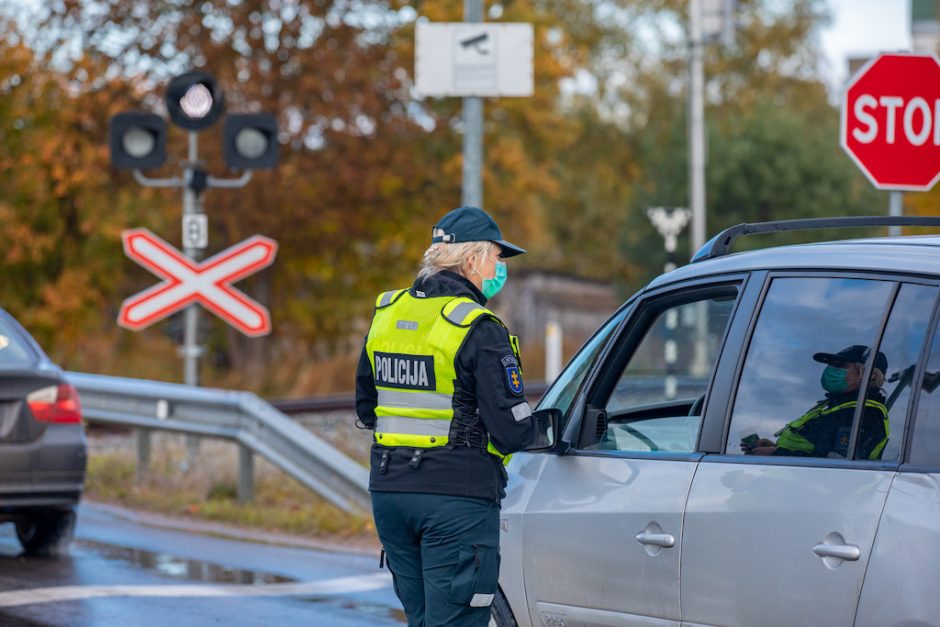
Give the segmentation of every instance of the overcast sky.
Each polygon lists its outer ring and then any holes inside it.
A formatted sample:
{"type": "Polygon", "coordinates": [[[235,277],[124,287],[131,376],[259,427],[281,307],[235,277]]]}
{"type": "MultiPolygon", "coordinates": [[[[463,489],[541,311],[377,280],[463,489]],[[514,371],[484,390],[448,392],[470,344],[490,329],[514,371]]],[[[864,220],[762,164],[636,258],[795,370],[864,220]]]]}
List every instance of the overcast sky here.
{"type": "Polygon", "coordinates": [[[846,57],[851,56],[869,56],[880,51],[908,50],[911,45],[909,9],[910,0],[828,0],[834,20],[832,26],[824,31],[822,37],[823,47],[828,59],[827,79],[834,88],[839,89],[847,77],[846,57]]]}

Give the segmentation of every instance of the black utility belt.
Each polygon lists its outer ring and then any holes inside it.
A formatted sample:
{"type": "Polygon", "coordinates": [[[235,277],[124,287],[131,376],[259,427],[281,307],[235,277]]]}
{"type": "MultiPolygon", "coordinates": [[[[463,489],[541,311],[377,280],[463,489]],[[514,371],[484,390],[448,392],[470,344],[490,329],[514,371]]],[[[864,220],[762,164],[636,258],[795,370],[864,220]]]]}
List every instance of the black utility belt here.
{"type": "MultiPolygon", "coordinates": [[[[413,469],[417,470],[420,466],[424,453],[425,449],[418,448],[416,449],[412,449],[412,455],[408,465],[413,469]]],[[[382,450],[382,454],[379,466],[379,473],[383,475],[387,473],[390,454],[393,449],[382,450]]],[[[404,447],[394,447],[397,449],[404,449],[404,447]]]]}
{"type": "Polygon", "coordinates": [[[411,457],[408,463],[409,467],[416,470],[420,467],[423,457],[428,451],[441,450],[455,450],[459,448],[476,448],[484,453],[489,454],[484,447],[475,447],[468,444],[463,446],[448,443],[447,445],[439,447],[419,448],[406,447],[402,446],[390,447],[379,446],[382,451],[379,467],[379,473],[384,474],[387,472],[389,460],[392,452],[398,450],[411,452],[411,457]]]}

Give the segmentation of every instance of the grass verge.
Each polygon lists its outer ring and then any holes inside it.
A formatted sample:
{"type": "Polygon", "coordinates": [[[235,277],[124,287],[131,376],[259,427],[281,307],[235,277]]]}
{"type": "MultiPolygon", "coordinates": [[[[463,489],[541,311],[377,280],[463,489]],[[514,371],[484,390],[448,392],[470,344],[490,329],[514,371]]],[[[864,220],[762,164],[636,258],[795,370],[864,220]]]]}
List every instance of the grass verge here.
{"type": "Polygon", "coordinates": [[[235,478],[219,468],[234,467],[234,454],[230,464],[219,464],[219,456],[203,444],[202,454],[215,460],[215,465],[183,472],[180,468],[178,447],[162,447],[156,450],[146,479],[141,484],[136,481],[136,461],[132,455],[124,451],[92,451],[89,458],[84,494],[90,499],[163,514],[182,516],[275,532],[311,536],[341,544],[348,541],[369,542],[375,535],[373,520],[347,514],[279,471],[261,463],[256,466],[255,501],[245,504],[238,503],[235,478]]]}

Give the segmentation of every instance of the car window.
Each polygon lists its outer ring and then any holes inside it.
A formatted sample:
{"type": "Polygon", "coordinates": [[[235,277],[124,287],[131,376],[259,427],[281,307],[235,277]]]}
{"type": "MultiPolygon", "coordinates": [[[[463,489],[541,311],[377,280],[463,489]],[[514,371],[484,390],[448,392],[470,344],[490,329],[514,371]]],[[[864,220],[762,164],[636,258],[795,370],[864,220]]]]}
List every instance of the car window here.
{"type": "MultiPolygon", "coordinates": [[[[873,356],[870,348],[876,340],[894,284],[890,282],[860,279],[807,277],[774,279],[769,287],[750,341],[735,397],[726,454],[846,458],[848,451],[862,370],[869,360],[890,371],[880,350],[873,356]]],[[[863,455],[877,459],[884,447],[885,393],[880,387],[870,386],[861,422],[867,433],[863,455]]]]}
{"type": "Polygon", "coordinates": [[[611,335],[623,320],[629,311],[631,307],[624,307],[608,320],[588,341],[578,352],[546,392],[538,404],[536,409],[556,408],[562,411],[566,415],[579,388],[591,366],[611,335]]]}
{"type": "Polygon", "coordinates": [[[7,369],[28,368],[33,366],[38,359],[22,336],[21,332],[2,316],[0,316],[0,368],[7,369]]]}
{"type": "MultiPolygon", "coordinates": [[[[729,320],[736,301],[737,289],[730,285],[721,294],[715,295],[713,290],[705,297],[664,307],[653,303],[646,307],[648,315],[639,316],[639,324],[646,320],[647,327],[629,358],[603,407],[608,424],[598,442],[584,447],[588,450],[650,451],[694,452],[700,426],[702,404],[729,320]]],[[[622,342],[636,341],[636,334],[628,332],[623,334],[622,342]]]]}
{"type": "Polygon", "coordinates": [[[922,382],[920,388],[916,417],[911,442],[911,449],[909,461],[914,464],[935,466],[940,464],[940,333],[935,326],[932,341],[922,382]]]}
{"type": "Polygon", "coordinates": [[[667,308],[656,317],[630,359],[606,405],[608,415],[612,417],[625,411],[649,405],[680,400],[692,402],[705,393],[724,333],[735,302],[735,291],[725,296],[687,303],[667,308]]]}
{"type": "MultiPolygon", "coordinates": [[[[887,440],[883,449],[876,457],[888,461],[898,460],[912,394],[912,382],[928,328],[929,320],[937,295],[937,288],[930,286],[902,284],[891,311],[889,319],[879,347],[879,352],[884,355],[887,363],[884,382],[881,386],[888,412],[887,440]]],[[[866,458],[865,451],[873,447],[869,443],[883,435],[882,428],[875,424],[867,424],[863,422],[857,442],[856,458],[866,458]]]]}

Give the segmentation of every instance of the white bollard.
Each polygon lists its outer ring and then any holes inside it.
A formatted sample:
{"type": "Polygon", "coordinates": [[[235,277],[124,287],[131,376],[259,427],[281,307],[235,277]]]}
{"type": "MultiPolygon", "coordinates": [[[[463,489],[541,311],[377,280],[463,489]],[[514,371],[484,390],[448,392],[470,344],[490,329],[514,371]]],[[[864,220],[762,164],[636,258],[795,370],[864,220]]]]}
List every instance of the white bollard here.
{"type": "Polygon", "coordinates": [[[563,363],[562,347],[563,341],[563,334],[561,325],[557,322],[551,321],[546,324],[545,335],[546,346],[545,357],[545,381],[549,384],[555,380],[561,372],[563,363]]]}

